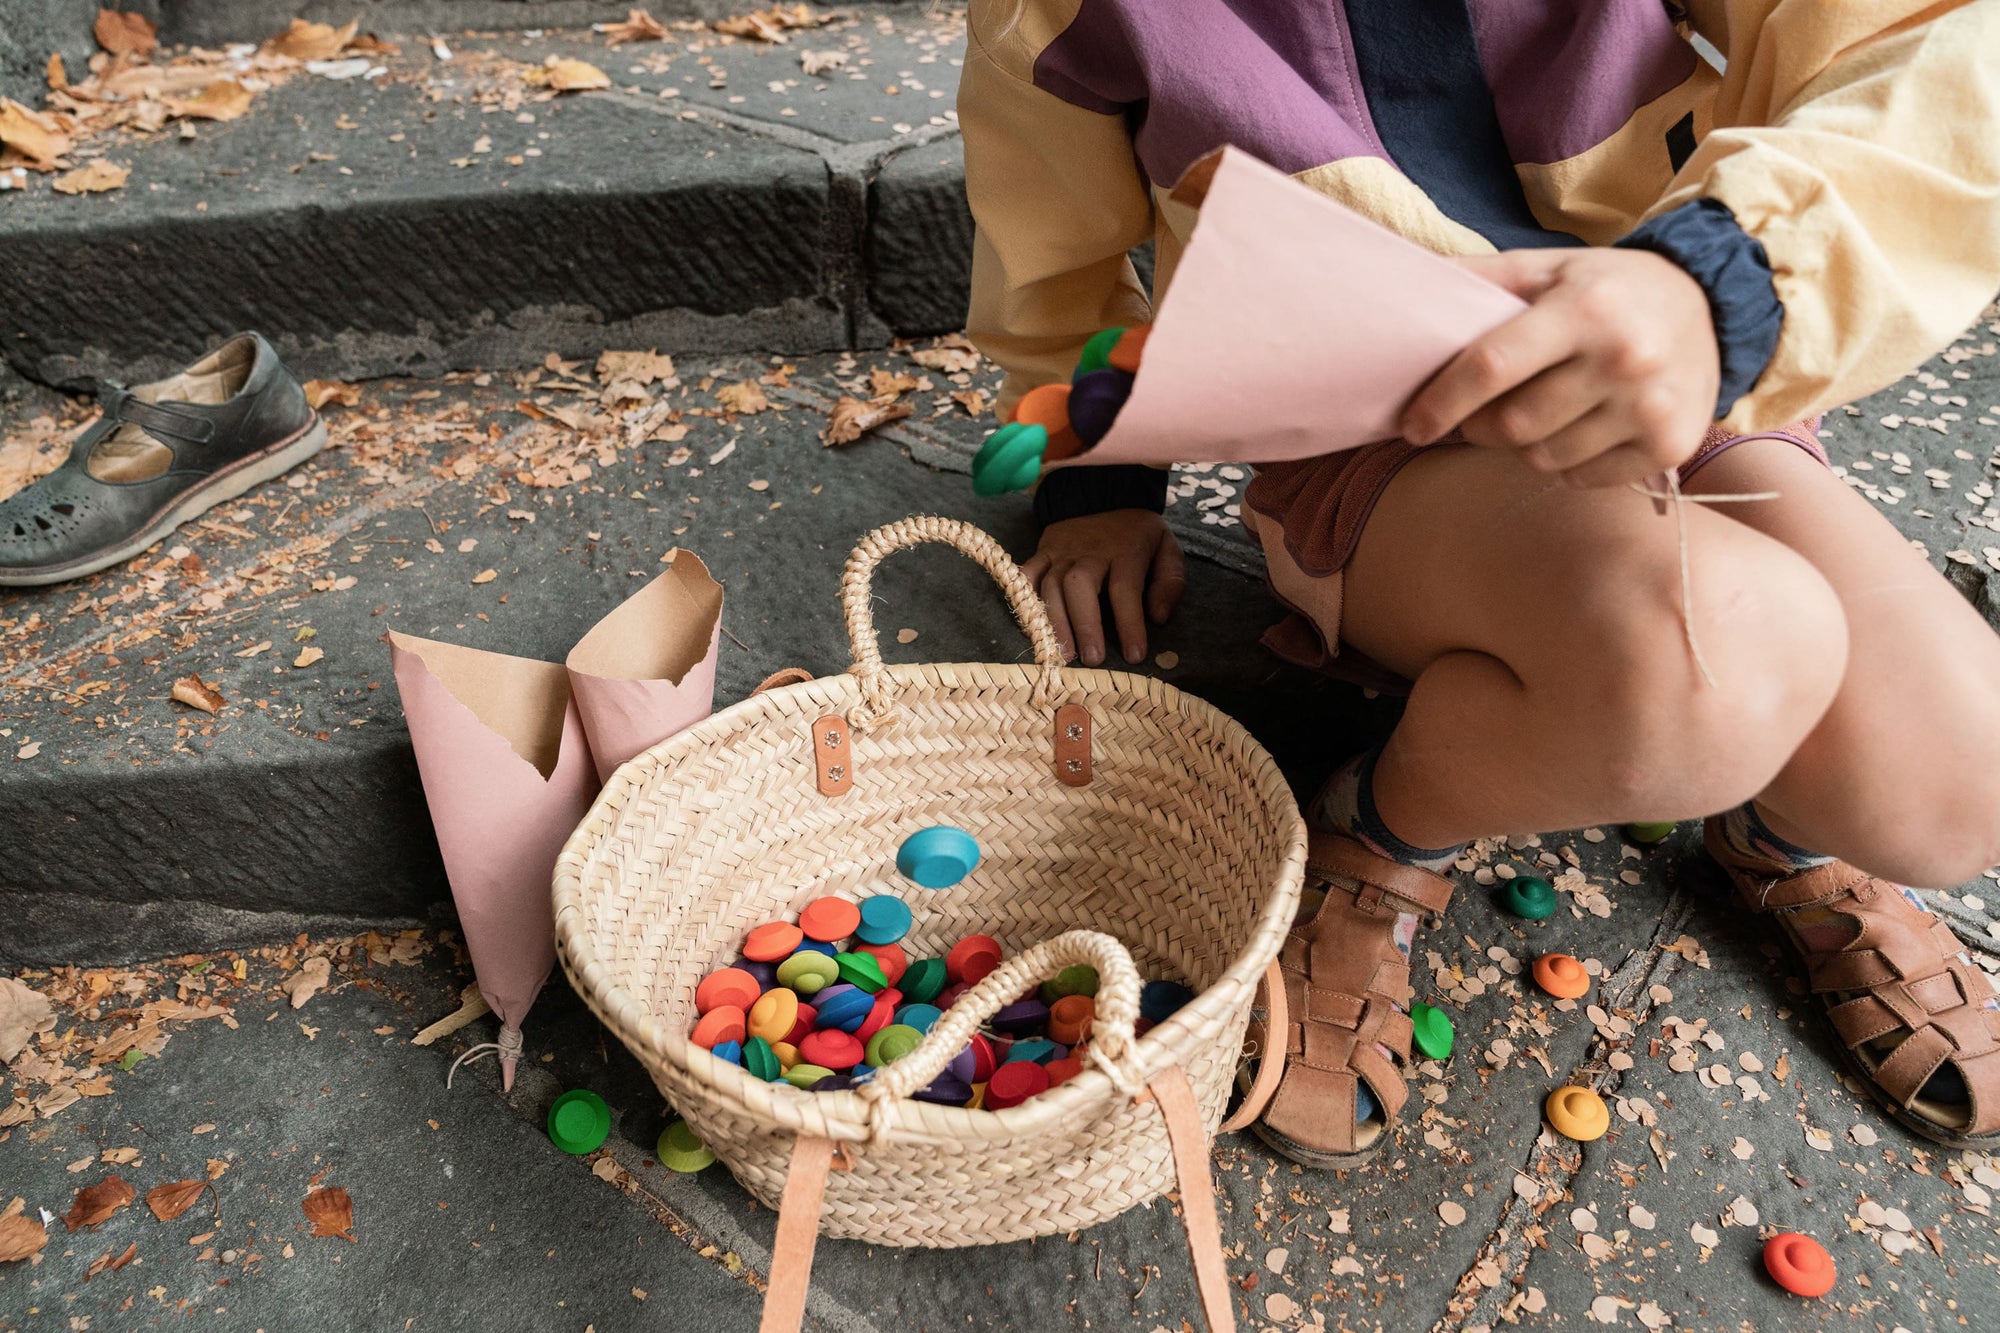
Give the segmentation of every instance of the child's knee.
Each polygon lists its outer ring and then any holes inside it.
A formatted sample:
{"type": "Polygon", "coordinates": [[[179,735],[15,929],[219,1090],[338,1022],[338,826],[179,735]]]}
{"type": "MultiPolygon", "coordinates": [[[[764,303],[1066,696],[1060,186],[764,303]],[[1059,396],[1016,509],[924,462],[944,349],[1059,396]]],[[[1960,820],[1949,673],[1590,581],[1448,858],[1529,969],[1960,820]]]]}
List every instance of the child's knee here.
{"type": "Polygon", "coordinates": [[[1702,674],[1682,618],[1678,567],[1646,569],[1635,584],[1646,591],[1601,622],[1580,647],[1600,660],[1589,669],[1594,697],[1577,701],[1600,741],[1596,749],[1610,800],[1632,817],[1682,817],[1737,805],[1768,786],[1825,714],[1845,673],[1847,638],[1845,617],[1833,590],[1809,563],[1777,544],[1760,538],[1731,553],[1712,553],[1695,581],[1695,635],[1714,682],[1702,674]],[[1738,556],[1733,568],[1716,554],[1738,556]]]}

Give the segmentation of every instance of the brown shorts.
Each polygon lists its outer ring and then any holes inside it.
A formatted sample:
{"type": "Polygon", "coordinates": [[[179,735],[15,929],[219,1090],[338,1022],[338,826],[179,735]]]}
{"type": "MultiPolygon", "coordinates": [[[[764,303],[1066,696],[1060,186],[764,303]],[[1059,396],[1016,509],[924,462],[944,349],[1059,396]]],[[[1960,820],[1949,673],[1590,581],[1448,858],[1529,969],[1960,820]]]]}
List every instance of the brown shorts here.
{"type": "MultiPolygon", "coordinates": [[[[1342,574],[1375,505],[1396,474],[1424,450],[1396,439],[1312,459],[1261,467],[1244,494],[1244,525],[1264,545],[1269,585],[1293,614],[1265,634],[1262,642],[1286,660],[1383,693],[1407,694],[1410,682],[1339,642],[1342,574]]],[[[1752,439],[1778,439],[1792,443],[1825,465],[1829,460],[1816,435],[1821,418],[1814,416],[1769,433],[1735,434],[1714,426],[1694,455],[1677,470],[1683,483],[1729,448],[1752,439]]]]}

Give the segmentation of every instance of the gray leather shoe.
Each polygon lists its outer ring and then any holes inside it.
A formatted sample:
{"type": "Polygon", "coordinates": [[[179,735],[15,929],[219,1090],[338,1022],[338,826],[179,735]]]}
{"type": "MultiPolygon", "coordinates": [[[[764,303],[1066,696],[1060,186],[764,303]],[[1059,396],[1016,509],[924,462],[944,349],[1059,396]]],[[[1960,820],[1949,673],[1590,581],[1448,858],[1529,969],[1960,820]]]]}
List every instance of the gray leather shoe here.
{"type": "Polygon", "coordinates": [[[172,377],[132,388],[106,383],[99,392],[104,415],[77,440],[63,466],[0,503],[0,587],[40,586],[82,577],[133,557],[193,517],[286,471],[323,448],[327,432],[298,383],[263,336],[242,333],[172,377]]]}

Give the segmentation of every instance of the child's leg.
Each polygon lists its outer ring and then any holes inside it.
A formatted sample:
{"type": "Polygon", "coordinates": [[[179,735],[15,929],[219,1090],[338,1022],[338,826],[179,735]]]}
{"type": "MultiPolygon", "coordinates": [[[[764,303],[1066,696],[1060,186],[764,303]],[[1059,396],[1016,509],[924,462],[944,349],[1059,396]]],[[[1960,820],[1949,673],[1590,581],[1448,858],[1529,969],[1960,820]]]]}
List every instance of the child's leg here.
{"type": "Polygon", "coordinates": [[[1375,769],[1373,795],[1382,820],[1404,840],[1419,847],[1442,847],[1481,835],[1574,827],[1606,821],[1687,819],[1740,803],[1769,785],[1825,713],[1844,675],[1848,633],[1835,592],[1805,558],[1733,519],[1690,504],[1685,515],[1697,634],[1717,684],[1703,683],[1682,630],[1677,526],[1647,498],[1629,489],[1578,490],[1525,468],[1509,452],[1441,446],[1403,469],[1379,500],[1346,571],[1342,639],[1416,682],[1407,710],[1375,769]]]}
{"type": "Polygon", "coordinates": [[[1729,505],[1728,516],[1782,543],[1812,562],[1840,597],[1851,632],[1846,676],[1831,706],[1756,803],[1771,831],[1801,847],[1840,858],[1904,884],[1955,886],[2000,861],[2000,637],[1870,504],[1797,449],[1780,441],[1755,440],[1733,447],[1690,478],[1690,493],[1779,492],[1780,501],[1729,505]]]}

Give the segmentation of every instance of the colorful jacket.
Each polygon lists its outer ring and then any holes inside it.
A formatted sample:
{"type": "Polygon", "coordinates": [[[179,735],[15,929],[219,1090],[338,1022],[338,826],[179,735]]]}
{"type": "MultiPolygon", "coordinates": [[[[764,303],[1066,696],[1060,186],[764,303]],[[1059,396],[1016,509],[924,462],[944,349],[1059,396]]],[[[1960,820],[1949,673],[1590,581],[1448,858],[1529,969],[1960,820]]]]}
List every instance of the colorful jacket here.
{"type": "MultiPolygon", "coordinates": [[[[1645,245],[1679,261],[1709,293],[1725,375],[1718,419],[1739,430],[1766,429],[1883,388],[1963,330],[2000,285],[2000,0],[1689,0],[1264,0],[971,0],[971,38],[959,98],[968,194],[977,226],[969,334],[1011,374],[1002,410],[1030,386],[1065,377],[1085,339],[1100,328],[1149,319],[1149,300],[1126,255],[1145,240],[1156,243],[1155,293],[1165,291],[1196,217],[1166,195],[1191,162],[1225,143],[1242,148],[1410,239],[1446,255],[1576,243],[1645,245]],[[1690,43],[1698,33],[1724,57],[1719,72],[1690,43]]],[[[1037,497],[1043,519],[1154,499],[1164,482],[1072,469],[1062,502],[1037,497]]]]}

